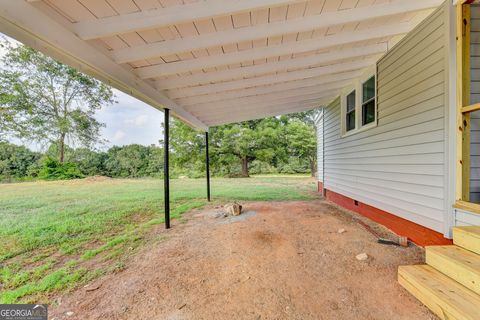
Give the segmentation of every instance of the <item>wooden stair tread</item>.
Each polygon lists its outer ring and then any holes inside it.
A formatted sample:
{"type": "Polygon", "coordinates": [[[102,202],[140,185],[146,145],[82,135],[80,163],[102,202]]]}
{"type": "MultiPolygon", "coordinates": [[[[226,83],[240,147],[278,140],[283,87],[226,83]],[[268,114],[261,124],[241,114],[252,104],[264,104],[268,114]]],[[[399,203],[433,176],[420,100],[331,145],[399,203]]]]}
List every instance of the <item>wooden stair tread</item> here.
{"type": "Polygon", "coordinates": [[[426,263],[456,281],[480,295],[480,256],[470,251],[457,246],[430,246],[426,248],[426,263]]]}
{"type": "Polygon", "coordinates": [[[415,265],[413,266],[400,266],[398,270],[398,280],[400,284],[443,320],[476,320],[480,319],[480,296],[448,277],[428,265],[415,265]]]}
{"type": "Polygon", "coordinates": [[[454,244],[470,251],[480,254],[480,226],[467,226],[463,227],[453,227],[453,240],[454,244]]]}

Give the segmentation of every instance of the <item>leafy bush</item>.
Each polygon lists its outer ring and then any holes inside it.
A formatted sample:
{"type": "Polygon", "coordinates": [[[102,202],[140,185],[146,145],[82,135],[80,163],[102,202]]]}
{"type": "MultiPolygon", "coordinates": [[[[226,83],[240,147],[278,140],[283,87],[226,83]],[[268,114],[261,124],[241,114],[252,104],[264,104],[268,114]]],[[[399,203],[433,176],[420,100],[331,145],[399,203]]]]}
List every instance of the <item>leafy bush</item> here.
{"type": "Polygon", "coordinates": [[[250,165],[249,172],[252,174],[271,174],[278,173],[278,170],[273,166],[267,162],[258,160],[253,160],[250,165]]]}
{"type": "Polygon", "coordinates": [[[309,168],[307,163],[300,158],[296,157],[290,157],[287,163],[284,163],[279,166],[279,172],[285,174],[309,173],[309,168]]]}
{"type": "Polygon", "coordinates": [[[19,146],[5,142],[0,142],[0,181],[16,181],[29,175],[30,173],[37,164],[41,156],[39,153],[33,152],[23,146],[19,146]]]}
{"type": "Polygon", "coordinates": [[[57,160],[48,157],[43,161],[43,166],[39,173],[39,178],[47,180],[64,180],[80,178],[84,177],[78,168],[76,164],[69,162],[61,163],[57,160]]]}

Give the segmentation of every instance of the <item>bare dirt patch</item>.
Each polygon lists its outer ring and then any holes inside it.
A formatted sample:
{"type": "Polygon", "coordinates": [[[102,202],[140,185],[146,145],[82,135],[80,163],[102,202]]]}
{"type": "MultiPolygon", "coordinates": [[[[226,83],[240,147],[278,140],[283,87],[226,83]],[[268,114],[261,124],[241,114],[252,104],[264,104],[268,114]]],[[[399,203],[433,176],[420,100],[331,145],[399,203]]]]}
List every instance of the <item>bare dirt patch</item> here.
{"type": "MultiPolygon", "coordinates": [[[[181,223],[177,220],[169,231],[155,230],[164,237],[163,241],[151,243],[128,261],[122,271],[99,278],[88,286],[61,298],[61,305],[51,306],[50,313],[56,319],[300,319],[389,319],[422,320],[435,318],[430,312],[399,286],[396,280],[397,265],[423,262],[423,250],[412,245],[408,248],[380,245],[364,228],[354,221],[355,215],[341,210],[325,201],[295,202],[267,202],[245,203],[244,211],[255,213],[242,220],[222,216],[213,208],[193,211],[185,215],[186,219],[181,223]],[[370,257],[365,261],[358,261],[354,256],[364,252],[370,257]],[[346,229],[344,233],[337,233],[340,228],[346,229]]],[[[387,237],[394,237],[386,229],[374,225],[376,231],[387,237]]]]}

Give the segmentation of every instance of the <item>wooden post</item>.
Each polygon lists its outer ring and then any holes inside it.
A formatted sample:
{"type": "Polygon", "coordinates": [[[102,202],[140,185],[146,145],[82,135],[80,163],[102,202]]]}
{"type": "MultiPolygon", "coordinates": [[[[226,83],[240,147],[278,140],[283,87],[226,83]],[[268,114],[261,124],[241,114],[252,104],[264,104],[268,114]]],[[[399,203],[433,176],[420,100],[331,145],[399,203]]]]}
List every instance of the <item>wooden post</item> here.
{"type": "Polygon", "coordinates": [[[470,112],[463,112],[463,108],[469,105],[470,81],[470,6],[461,0],[457,5],[456,11],[457,17],[456,30],[457,46],[457,133],[456,146],[457,150],[456,183],[456,201],[469,201],[470,185],[470,112]]]}

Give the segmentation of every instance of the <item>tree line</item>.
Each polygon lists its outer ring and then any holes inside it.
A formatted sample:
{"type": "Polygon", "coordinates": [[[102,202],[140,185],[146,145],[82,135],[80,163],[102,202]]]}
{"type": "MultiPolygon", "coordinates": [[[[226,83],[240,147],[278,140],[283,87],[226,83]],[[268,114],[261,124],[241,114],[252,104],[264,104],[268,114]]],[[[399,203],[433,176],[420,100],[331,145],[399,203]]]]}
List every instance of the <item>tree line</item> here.
{"type": "MultiPolygon", "coordinates": [[[[98,150],[94,147],[103,144],[99,131],[105,124],[98,122],[94,114],[102,107],[116,102],[110,87],[93,78],[23,45],[13,45],[7,41],[0,43],[6,53],[1,59],[0,70],[0,180],[34,179],[65,179],[96,175],[115,177],[132,177],[161,176],[163,172],[163,149],[157,145],[145,146],[134,144],[120,147],[114,146],[105,151],[98,150]],[[11,137],[25,141],[36,142],[50,146],[44,153],[34,152],[23,146],[18,146],[7,142],[11,137]]],[[[212,175],[221,176],[240,176],[247,177],[252,173],[315,173],[315,150],[314,111],[214,127],[210,129],[210,154],[212,175]]],[[[177,120],[172,120],[171,139],[172,176],[198,177],[205,175],[205,146],[204,133],[196,131],[177,120]]]]}
{"type": "Polygon", "coordinates": [[[64,146],[64,161],[60,162],[57,158],[59,153],[57,144],[53,144],[43,153],[30,150],[26,147],[6,142],[0,142],[0,181],[11,181],[41,179],[68,179],[99,175],[113,177],[153,177],[161,175],[163,171],[163,150],[157,146],[145,146],[134,144],[121,147],[115,146],[105,151],[92,150],[84,147],[76,149],[64,146]]]}
{"type": "MultiPolygon", "coordinates": [[[[290,116],[276,117],[210,128],[210,161],[212,176],[247,177],[251,174],[294,173],[315,173],[315,137],[313,127],[309,122],[309,114],[301,115],[304,120],[290,116]]],[[[54,141],[45,152],[35,152],[26,147],[3,141],[0,145],[0,181],[13,181],[39,179],[68,179],[99,175],[118,178],[163,177],[163,148],[155,145],[147,146],[132,144],[124,146],[114,146],[105,151],[97,150],[85,147],[74,148],[64,145],[62,157],[60,159],[59,143],[54,141]]],[[[205,140],[204,133],[196,131],[177,120],[173,120],[171,127],[171,176],[197,178],[205,176],[205,140]]]]}

